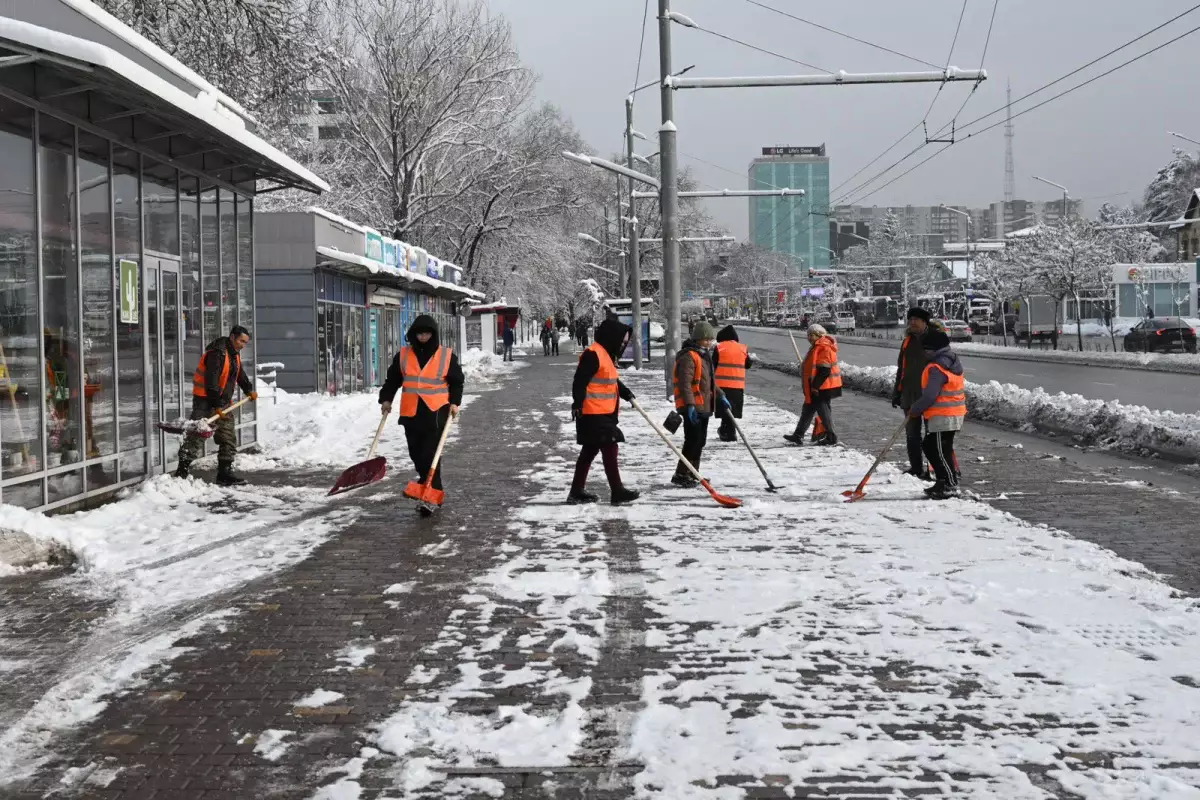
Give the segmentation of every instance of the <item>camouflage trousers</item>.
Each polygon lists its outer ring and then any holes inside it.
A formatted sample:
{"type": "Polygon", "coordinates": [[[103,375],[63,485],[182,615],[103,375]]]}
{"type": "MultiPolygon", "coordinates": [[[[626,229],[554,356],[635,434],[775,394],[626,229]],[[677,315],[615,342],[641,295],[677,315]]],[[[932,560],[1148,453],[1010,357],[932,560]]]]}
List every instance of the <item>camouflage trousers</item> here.
{"type": "MultiPolygon", "coordinates": [[[[236,454],[237,440],[233,416],[231,415],[219,419],[214,425],[214,440],[218,446],[218,463],[233,463],[236,454]]],[[[179,463],[187,465],[204,455],[204,439],[199,435],[188,433],[179,452],[179,463]]],[[[209,411],[207,403],[195,403],[189,419],[193,420],[206,419],[216,412],[209,411]]]]}

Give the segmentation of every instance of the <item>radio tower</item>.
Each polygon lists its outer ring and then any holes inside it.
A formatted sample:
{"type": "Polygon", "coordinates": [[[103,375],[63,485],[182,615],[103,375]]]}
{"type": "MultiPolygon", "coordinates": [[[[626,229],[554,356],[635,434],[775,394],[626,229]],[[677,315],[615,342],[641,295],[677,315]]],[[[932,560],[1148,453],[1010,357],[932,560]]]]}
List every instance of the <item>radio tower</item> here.
{"type": "Polygon", "coordinates": [[[1011,111],[1011,82],[1007,87],[1007,102],[1006,106],[1007,116],[1005,131],[1006,146],[1005,159],[1004,198],[1006,204],[1012,203],[1015,199],[1015,171],[1013,151],[1013,144],[1014,132],[1011,111]]]}

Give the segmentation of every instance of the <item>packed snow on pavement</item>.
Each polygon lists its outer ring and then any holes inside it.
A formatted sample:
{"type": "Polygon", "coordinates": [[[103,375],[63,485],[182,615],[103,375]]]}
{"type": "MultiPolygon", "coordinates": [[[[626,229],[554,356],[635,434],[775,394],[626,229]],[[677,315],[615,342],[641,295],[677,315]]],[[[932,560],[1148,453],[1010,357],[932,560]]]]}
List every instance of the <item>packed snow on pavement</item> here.
{"type": "MultiPolygon", "coordinates": [[[[221,488],[195,477],[183,481],[163,474],[122,492],[120,500],[90,511],[52,517],[0,504],[4,529],[69,550],[77,560],[77,571],[59,579],[63,589],[113,600],[112,609],[92,630],[93,639],[112,646],[91,646],[76,664],[43,665],[32,659],[5,670],[5,679],[20,680],[22,672],[62,675],[37,705],[19,719],[0,719],[0,783],[24,775],[45,757],[53,736],[96,715],[104,706],[103,696],[135,685],[140,673],[178,652],[171,643],[221,617],[223,608],[209,608],[210,598],[301,561],[330,536],[352,524],[359,512],[353,501],[327,497],[331,473],[363,459],[380,417],[376,392],[335,396],[278,392],[273,399],[262,385],[259,413],[261,455],[239,454],[237,468],[247,472],[285,473],[277,483],[221,488]],[[192,621],[175,630],[161,627],[180,609],[190,609],[192,621]],[[291,480],[297,470],[318,470],[323,482],[291,480]],[[142,642],[126,654],[127,639],[142,642]]],[[[462,360],[468,388],[492,385],[517,367],[491,354],[468,351],[462,360]]],[[[380,441],[379,454],[387,456],[394,475],[407,476],[409,463],[404,436],[393,417],[380,441]]],[[[23,571],[0,564],[0,577],[23,571]]],[[[214,457],[196,462],[202,468],[214,457]]]]}
{"type": "MultiPolygon", "coordinates": [[[[465,588],[429,658],[456,664],[450,675],[418,666],[406,680],[407,695],[390,718],[362,734],[369,744],[317,798],[356,795],[364,765],[379,760],[402,797],[447,796],[469,790],[501,795],[505,786],[495,777],[448,776],[446,770],[490,765],[544,771],[593,761],[586,744],[595,730],[612,730],[616,748],[602,754],[611,768],[633,762],[645,766],[632,780],[642,798],[733,798],[753,786],[836,785],[846,792],[935,788],[952,797],[1042,798],[1055,786],[1091,798],[1196,798],[1200,792],[1193,740],[1200,717],[1200,615],[1193,599],[1183,598],[1135,563],[1046,527],[1030,525],[977,501],[925,501],[919,483],[885,464],[859,503],[844,504],[840,492],[857,484],[872,457],[842,448],[784,448],[779,435],[794,426],[794,415],[749,398],[744,421],[780,493],[771,495],[742,445],[709,441],[702,466],[719,491],[743,498],[741,510],[719,509],[703,491],[669,488],[674,458],[640,418],[623,408],[622,469],[626,483],[643,490],[641,501],[627,507],[562,505],[575,453],[566,398],[560,398],[561,443],[529,477],[542,489],[509,514],[509,534],[496,567],[465,588]],[[611,707],[592,682],[623,665],[639,677],[642,706],[611,707]],[[512,625],[534,625],[515,645],[529,665],[513,668],[512,625]],[[499,696],[499,710],[480,711],[477,698],[499,696]]],[[[667,415],[658,374],[625,376],[655,420],[667,415]]],[[[604,478],[597,464],[590,483],[599,491],[604,478]]]]}
{"type": "MultiPolygon", "coordinates": [[[[1049,393],[1040,388],[1031,390],[994,381],[983,384],[966,381],[969,417],[1017,427],[1068,436],[1085,445],[1136,453],[1152,453],[1190,461],[1200,460],[1200,415],[1154,410],[1144,407],[1086,398],[1077,394],[1049,393]]],[[[883,397],[890,397],[895,380],[896,367],[865,367],[842,363],[841,368],[846,387],[883,397]]]]}

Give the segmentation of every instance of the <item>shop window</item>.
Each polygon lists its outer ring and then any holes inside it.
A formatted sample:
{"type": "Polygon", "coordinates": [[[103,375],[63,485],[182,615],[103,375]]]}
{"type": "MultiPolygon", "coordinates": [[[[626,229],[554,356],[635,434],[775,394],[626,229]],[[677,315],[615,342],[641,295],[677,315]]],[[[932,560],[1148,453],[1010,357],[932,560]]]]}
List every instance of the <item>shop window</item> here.
{"type": "Polygon", "coordinates": [[[144,223],[147,249],[174,255],[180,255],[179,200],[177,193],[177,174],[175,169],[146,158],[144,165],[143,179],[144,223]]]}
{"type": "Polygon", "coordinates": [[[329,360],[328,342],[326,334],[327,322],[327,304],[323,302],[317,302],[317,363],[316,390],[320,392],[330,392],[329,375],[329,360]]]}
{"type": "MultiPolygon", "coordinates": [[[[90,458],[116,453],[116,413],[114,309],[109,161],[109,141],[80,130],[78,136],[78,170],[82,300],[83,304],[82,328],[83,336],[85,456],[90,458]]],[[[89,488],[95,488],[89,472],[89,488]]]]}
{"type": "Polygon", "coordinates": [[[201,273],[204,311],[203,328],[203,341],[205,345],[223,335],[221,321],[219,254],[219,238],[217,192],[214,188],[201,191],[200,200],[201,252],[201,273]]]}
{"type": "Polygon", "coordinates": [[[219,335],[224,337],[237,322],[237,240],[234,195],[227,190],[221,189],[219,195],[220,268],[221,322],[219,335]]]}
{"type": "Polygon", "coordinates": [[[3,488],[2,498],[4,504],[26,509],[36,508],[44,504],[43,497],[43,483],[41,479],[31,481],[9,486],[3,488]]]}
{"type": "Polygon", "coordinates": [[[200,199],[198,178],[183,175],[180,185],[181,215],[181,264],[185,386],[189,383],[198,365],[206,344],[203,327],[203,302],[201,288],[201,270],[200,199]]]}
{"type": "Polygon", "coordinates": [[[120,292],[117,331],[118,375],[118,409],[120,450],[128,451],[146,446],[145,394],[143,346],[142,293],[144,283],[141,244],[141,226],[138,154],[124,148],[113,147],[113,167],[115,278],[120,292]],[[121,261],[128,262],[123,269],[121,261]],[[122,283],[122,272],[126,280],[122,283]]]}
{"type": "MultiPolygon", "coordinates": [[[[33,111],[0,96],[0,158],[5,167],[0,173],[0,352],[0,477],[10,478],[40,469],[41,440],[43,429],[41,386],[41,334],[38,317],[39,293],[36,245],[35,153],[32,140],[33,111]]],[[[6,487],[3,502],[28,508],[41,505],[41,481],[21,487],[6,487]],[[36,494],[36,501],[30,503],[25,498],[36,494]]]]}
{"type": "MultiPolygon", "coordinates": [[[[252,200],[246,197],[238,196],[236,200],[236,214],[237,232],[236,236],[238,291],[238,324],[245,326],[256,340],[254,311],[253,240],[252,217],[252,200]]],[[[253,338],[250,345],[241,352],[246,372],[251,381],[255,381],[256,345],[253,338]]],[[[255,404],[251,403],[241,408],[240,417],[242,421],[254,420],[256,416],[255,404]]]]}
{"type": "Polygon", "coordinates": [[[365,359],[363,343],[363,334],[365,322],[365,310],[359,306],[347,309],[351,312],[350,319],[350,328],[348,332],[348,345],[351,375],[351,391],[360,391],[366,386],[363,372],[365,359]]]}
{"type": "Polygon", "coordinates": [[[45,425],[47,468],[80,461],[85,451],[82,412],[82,372],[80,356],[79,297],[79,277],[76,246],[76,177],[73,126],[43,115],[39,121],[39,150],[43,280],[43,322],[42,339],[45,368],[45,425]]]}

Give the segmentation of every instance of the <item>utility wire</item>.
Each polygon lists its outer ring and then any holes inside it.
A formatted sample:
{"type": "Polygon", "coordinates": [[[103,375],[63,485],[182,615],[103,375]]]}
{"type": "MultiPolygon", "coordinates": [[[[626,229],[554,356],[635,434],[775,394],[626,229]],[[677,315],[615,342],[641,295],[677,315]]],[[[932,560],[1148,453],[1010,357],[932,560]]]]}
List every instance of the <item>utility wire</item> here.
{"type": "Polygon", "coordinates": [[[640,84],[640,73],[643,57],[646,31],[649,9],[651,0],[645,0],[643,17],[642,21],[636,72],[635,73],[635,80],[633,86],[636,87],[640,84]]]}
{"type": "MultiPolygon", "coordinates": [[[[948,69],[953,58],[953,54],[958,40],[966,10],[969,0],[963,0],[963,4],[947,58],[944,70],[948,69]]],[[[939,85],[922,121],[923,125],[928,119],[947,82],[943,80],[939,85]]]]}
{"type": "Polygon", "coordinates": [[[695,29],[732,43],[738,44],[761,53],[773,56],[796,64],[814,69],[827,74],[833,74],[833,71],[763,48],[757,46],[741,40],[698,25],[695,25],[695,29]]]}
{"type": "Polygon", "coordinates": [[[924,60],[860,38],[853,36],[779,9],[754,0],[744,0],[748,3],[780,15],[842,37],[918,63],[938,69],[938,65],[924,60]]]}

